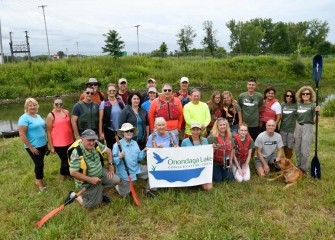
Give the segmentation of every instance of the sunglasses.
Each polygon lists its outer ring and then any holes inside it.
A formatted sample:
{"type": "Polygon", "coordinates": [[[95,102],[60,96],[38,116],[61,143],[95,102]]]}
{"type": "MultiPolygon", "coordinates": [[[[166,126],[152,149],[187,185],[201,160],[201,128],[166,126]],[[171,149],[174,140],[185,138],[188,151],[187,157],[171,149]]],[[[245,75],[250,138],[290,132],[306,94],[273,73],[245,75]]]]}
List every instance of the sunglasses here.
{"type": "Polygon", "coordinates": [[[293,98],[293,95],[285,95],[286,97],[293,98]]]}
{"type": "Polygon", "coordinates": [[[54,103],[54,104],[56,107],[61,106],[63,106],[63,103],[54,103]]]}
{"type": "Polygon", "coordinates": [[[172,89],[163,89],[164,92],[172,92],[172,89]]]}
{"type": "Polygon", "coordinates": [[[87,95],[94,95],[94,93],[92,92],[86,92],[87,95]]]}
{"type": "Polygon", "coordinates": [[[123,132],[127,133],[133,133],[133,129],[129,130],[123,132]]]}
{"type": "Polygon", "coordinates": [[[89,84],[89,86],[98,86],[98,84],[89,84]]]}
{"type": "Polygon", "coordinates": [[[108,90],[108,92],[116,92],[116,90],[108,90]]]}
{"type": "Polygon", "coordinates": [[[309,96],[311,94],[309,93],[302,93],[302,96],[306,95],[304,96],[309,96]]]}

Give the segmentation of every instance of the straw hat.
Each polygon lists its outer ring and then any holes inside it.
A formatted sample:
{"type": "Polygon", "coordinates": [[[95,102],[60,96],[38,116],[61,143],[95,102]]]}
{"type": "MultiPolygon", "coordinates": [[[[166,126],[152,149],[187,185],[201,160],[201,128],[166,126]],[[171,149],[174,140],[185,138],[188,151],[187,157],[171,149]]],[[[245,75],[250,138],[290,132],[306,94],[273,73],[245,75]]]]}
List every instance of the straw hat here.
{"type": "Polygon", "coordinates": [[[123,138],[125,136],[121,133],[132,129],[133,129],[133,137],[137,136],[138,132],[138,128],[134,127],[132,124],[128,123],[124,123],[124,125],[123,123],[121,127],[117,132],[117,133],[119,137],[123,138]]]}

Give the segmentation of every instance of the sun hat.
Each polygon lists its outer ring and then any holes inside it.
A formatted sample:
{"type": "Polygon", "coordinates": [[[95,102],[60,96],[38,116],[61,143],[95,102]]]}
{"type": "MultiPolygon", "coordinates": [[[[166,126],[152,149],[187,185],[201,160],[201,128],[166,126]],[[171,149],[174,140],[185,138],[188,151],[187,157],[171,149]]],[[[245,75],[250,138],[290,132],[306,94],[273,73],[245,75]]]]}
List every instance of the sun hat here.
{"type": "Polygon", "coordinates": [[[98,86],[102,85],[100,84],[102,83],[98,82],[99,81],[95,78],[89,78],[88,83],[87,81],[86,85],[94,84],[98,84],[98,86]]]}
{"type": "Polygon", "coordinates": [[[121,82],[125,82],[127,85],[127,80],[125,78],[121,78],[118,80],[118,84],[123,83],[121,82]]]}
{"type": "Polygon", "coordinates": [[[152,78],[150,78],[146,81],[148,82],[153,81],[151,82],[156,83],[156,80],[152,78]]]}
{"type": "Polygon", "coordinates": [[[117,132],[118,136],[122,138],[124,137],[122,133],[123,132],[133,129],[133,137],[137,136],[138,132],[138,129],[131,124],[129,123],[124,123],[124,125],[123,123],[121,127],[117,132]]]}
{"type": "Polygon", "coordinates": [[[93,140],[98,140],[98,138],[96,134],[93,130],[89,129],[87,129],[83,132],[82,132],[81,136],[82,138],[86,138],[87,140],[91,140],[95,139],[93,140]]]}
{"type": "Polygon", "coordinates": [[[190,129],[197,128],[201,129],[202,125],[198,123],[194,122],[193,124],[192,122],[190,129]]]}
{"type": "Polygon", "coordinates": [[[189,79],[187,77],[183,77],[180,79],[180,83],[185,82],[189,83],[189,79]]]}
{"type": "Polygon", "coordinates": [[[151,87],[148,89],[148,93],[152,92],[157,93],[157,91],[155,87],[151,87]]]}

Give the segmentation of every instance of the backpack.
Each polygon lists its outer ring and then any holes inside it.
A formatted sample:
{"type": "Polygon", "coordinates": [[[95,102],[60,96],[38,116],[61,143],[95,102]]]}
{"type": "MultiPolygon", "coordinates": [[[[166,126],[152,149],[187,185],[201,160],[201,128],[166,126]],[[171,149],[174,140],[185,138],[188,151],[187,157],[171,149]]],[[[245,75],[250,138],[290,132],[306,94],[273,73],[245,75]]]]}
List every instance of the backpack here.
{"type": "MultiPolygon", "coordinates": [[[[81,139],[77,140],[68,148],[67,153],[69,165],[71,160],[70,158],[72,153],[75,148],[80,158],[80,168],[79,172],[85,175],[87,175],[87,165],[85,160],[83,156],[83,152],[79,144],[79,143],[83,141],[81,139]]],[[[100,157],[100,161],[103,168],[104,165],[104,158],[101,150],[97,142],[95,142],[95,148],[98,152],[100,157]]],[[[77,179],[76,179],[77,180],[82,183],[85,182],[77,179]]]]}

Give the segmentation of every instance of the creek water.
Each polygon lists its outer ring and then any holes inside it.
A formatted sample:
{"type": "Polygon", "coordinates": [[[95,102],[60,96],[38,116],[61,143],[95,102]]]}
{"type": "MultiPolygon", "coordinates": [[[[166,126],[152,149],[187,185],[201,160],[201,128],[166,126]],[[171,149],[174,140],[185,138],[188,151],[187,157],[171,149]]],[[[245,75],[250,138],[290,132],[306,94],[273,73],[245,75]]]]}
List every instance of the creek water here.
{"type": "MultiPolygon", "coordinates": [[[[25,98],[21,101],[13,103],[5,103],[0,105],[0,132],[12,130],[17,130],[18,126],[17,125],[18,118],[24,113],[24,104],[25,98]]],[[[331,99],[335,98],[335,85],[327,85],[319,86],[319,102],[323,104],[331,99]]],[[[46,98],[40,99],[36,98],[40,106],[38,114],[40,114],[42,118],[46,119],[45,118],[52,109],[53,98],[46,98]]],[[[299,89],[299,86],[294,87],[289,87],[285,84],[277,85],[279,86],[274,85],[276,92],[275,97],[281,102],[283,99],[283,94],[286,89],[299,89]]],[[[246,91],[246,85],[241,86],[235,85],[225,89],[221,88],[216,90],[222,92],[227,89],[228,90],[232,91],[233,95],[236,99],[240,93],[246,91]]],[[[69,110],[71,113],[73,105],[78,101],[79,93],[78,96],[64,97],[63,100],[64,104],[64,108],[69,110]]],[[[205,102],[209,100],[211,95],[215,90],[202,90],[201,101],[205,102]]],[[[263,93],[265,86],[259,85],[257,91],[263,93]]]]}

